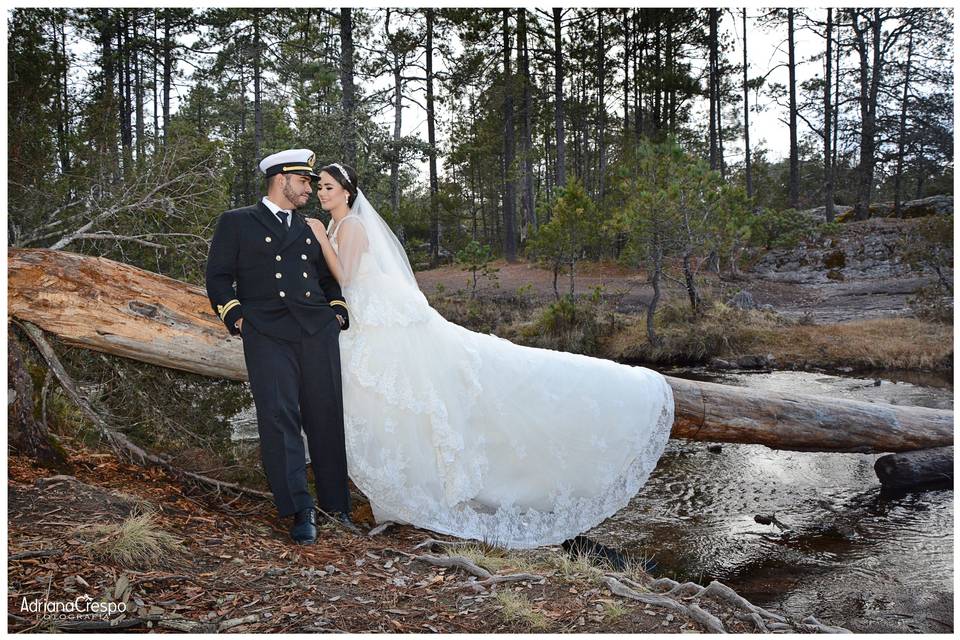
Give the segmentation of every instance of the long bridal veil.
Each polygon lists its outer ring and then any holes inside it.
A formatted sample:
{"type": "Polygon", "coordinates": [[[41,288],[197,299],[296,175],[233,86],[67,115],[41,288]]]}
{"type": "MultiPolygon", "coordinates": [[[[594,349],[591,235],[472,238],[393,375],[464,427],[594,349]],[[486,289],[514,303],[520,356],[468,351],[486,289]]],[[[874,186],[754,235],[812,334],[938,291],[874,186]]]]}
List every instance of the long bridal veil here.
{"type": "Polygon", "coordinates": [[[626,505],[644,484],[664,450],[674,418],[673,391],[662,375],[652,370],[569,353],[519,346],[493,335],[475,333],[446,320],[431,307],[417,285],[401,243],[361,192],[348,215],[330,229],[330,237],[345,270],[344,294],[350,307],[351,327],[340,335],[347,454],[350,477],[371,501],[377,521],[402,521],[443,533],[519,548],[558,543],[593,527],[626,505]]]}

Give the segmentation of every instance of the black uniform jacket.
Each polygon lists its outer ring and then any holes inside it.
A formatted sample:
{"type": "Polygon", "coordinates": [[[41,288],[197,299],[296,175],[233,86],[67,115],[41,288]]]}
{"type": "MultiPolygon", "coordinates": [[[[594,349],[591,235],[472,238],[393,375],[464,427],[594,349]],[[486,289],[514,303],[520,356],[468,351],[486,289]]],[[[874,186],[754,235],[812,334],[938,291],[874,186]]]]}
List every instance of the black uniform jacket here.
{"type": "Polygon", "coordinates": [[[241,317],[262,333],[287,340],[299,340],[302,329],[311,335],[339,314],[345,319],[344,330],[349,324],[348,310],[339,285],[326,264],[319,242],[301,215],[293,213],[289,231],[261,201],[255,205],[225,212],[220,217],[211,242],[206,269],[206,288],[212,307],[233,335],[239,334],[234,324],[241,317]]]}

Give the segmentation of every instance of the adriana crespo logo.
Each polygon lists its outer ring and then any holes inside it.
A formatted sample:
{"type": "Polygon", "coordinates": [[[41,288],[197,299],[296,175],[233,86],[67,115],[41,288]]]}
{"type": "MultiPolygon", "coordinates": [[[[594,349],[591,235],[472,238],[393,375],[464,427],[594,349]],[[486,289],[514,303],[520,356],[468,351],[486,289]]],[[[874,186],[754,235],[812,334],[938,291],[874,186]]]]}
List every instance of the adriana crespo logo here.
{"type": "Polygon", "coordinates": [[[125,602],[106,602],[95,600],[89,595],[84,594],[72,600],[47,600],[37,599],[29,600],[24,595],[20,608],[21,613],[33,614],[39,619],[62,620],[75,620],[108,619],[112,616],[127,612],[127,606],[125,602]]]}

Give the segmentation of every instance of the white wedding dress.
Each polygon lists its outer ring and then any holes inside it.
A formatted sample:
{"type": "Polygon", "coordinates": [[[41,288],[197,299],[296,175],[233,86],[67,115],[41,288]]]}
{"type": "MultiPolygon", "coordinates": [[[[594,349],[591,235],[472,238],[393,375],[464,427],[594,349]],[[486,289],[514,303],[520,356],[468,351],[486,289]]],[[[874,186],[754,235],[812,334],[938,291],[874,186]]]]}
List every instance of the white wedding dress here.
{"type": "Polygon", "coordinates": [[[371,501],[376,521],[406,522],[425,529],[513,548],[527,548],[562,542],[594,526],[625,506],[645,483],[665,448],[674,418],[673,392],[663,376],[652,370],[564,352],[520,346],[495,336],[472,332],[442,318],[417,287],[404,254],[405,269],[383,259],[385,242],[397,240],[365,199],[359,215],[357,205],[338,225],[332,222],[328,234],[348,275],[342,287],[349,306],[350,327],[340,335],[348,475],[371,501]]]}

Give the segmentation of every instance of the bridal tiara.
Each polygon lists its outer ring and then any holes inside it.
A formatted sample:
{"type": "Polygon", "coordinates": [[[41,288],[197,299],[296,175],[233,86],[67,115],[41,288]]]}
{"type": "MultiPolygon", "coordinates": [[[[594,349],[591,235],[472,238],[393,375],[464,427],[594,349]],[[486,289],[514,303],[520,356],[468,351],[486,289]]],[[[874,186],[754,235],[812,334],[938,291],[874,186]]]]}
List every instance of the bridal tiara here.
{"type": "Polygon", "coordinates": [[[336,167],[340,172],[346,181],[352,186],[354,185],[343,166],[338,163],[332,163],[330,166],[336,167]]]}

